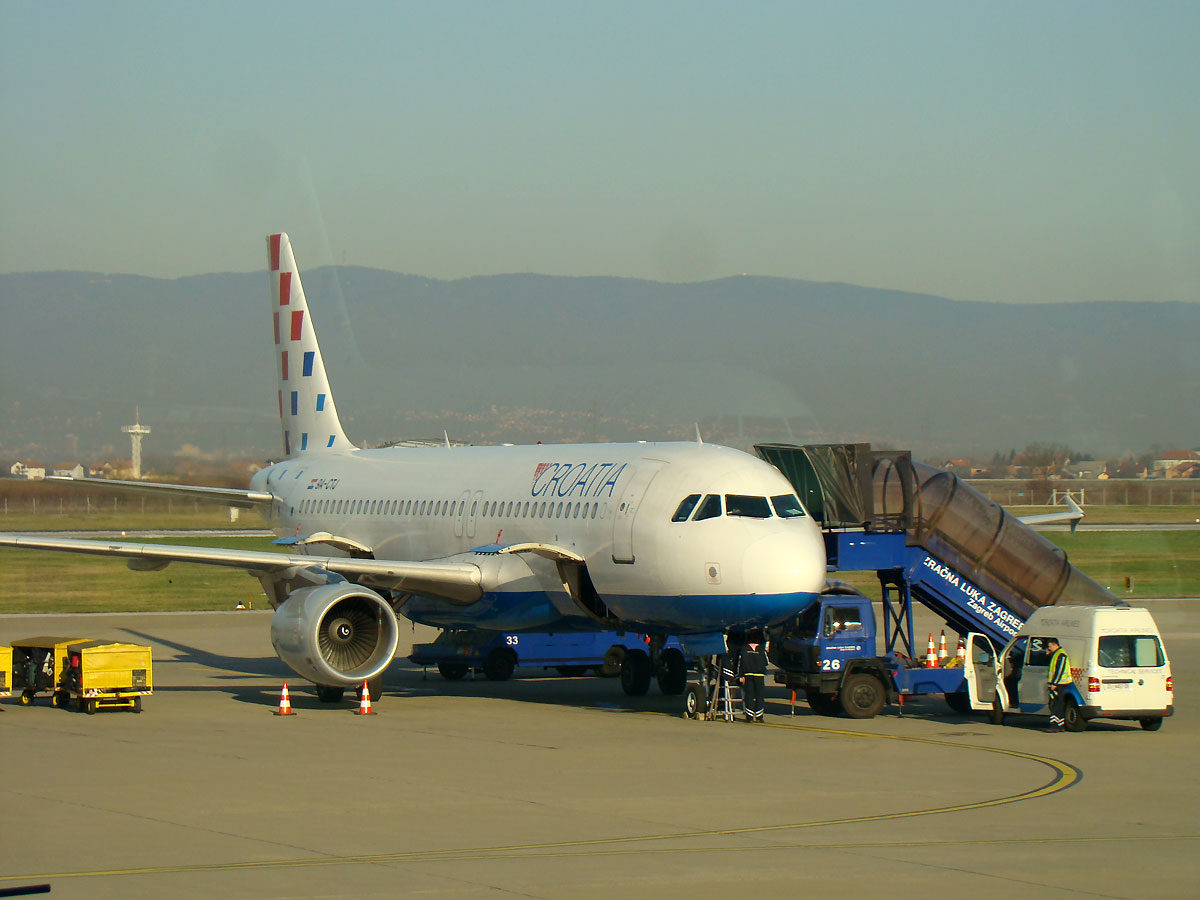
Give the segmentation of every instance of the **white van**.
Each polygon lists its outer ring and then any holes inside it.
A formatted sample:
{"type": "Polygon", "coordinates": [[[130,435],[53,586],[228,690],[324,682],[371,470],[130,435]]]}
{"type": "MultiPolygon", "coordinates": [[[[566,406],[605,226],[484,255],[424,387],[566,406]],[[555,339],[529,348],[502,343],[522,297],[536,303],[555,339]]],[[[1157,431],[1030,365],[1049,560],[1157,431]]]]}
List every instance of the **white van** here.
{"type": "Polygon", "coordinates": [[[975,634],[969,635],[965,672],[972,709],[991,711],[993,723],[1002,724],[1006,712],[1049,716],[1047,694],[1048,640],[1056,637],[1069,656],[1073,682],[1067,689],[1065,717],[1067,731],[1083,731],[1092,718],[1136,719],[1146,731],[1160,729],[1163,719],[1173,714],[1173,686],[1170,665],[1157,627],[1149,611],[1120,603],[1113,606],[1095,607],[1050,606],[1037,609],[1000,652],[986,636],[975,634]]]}

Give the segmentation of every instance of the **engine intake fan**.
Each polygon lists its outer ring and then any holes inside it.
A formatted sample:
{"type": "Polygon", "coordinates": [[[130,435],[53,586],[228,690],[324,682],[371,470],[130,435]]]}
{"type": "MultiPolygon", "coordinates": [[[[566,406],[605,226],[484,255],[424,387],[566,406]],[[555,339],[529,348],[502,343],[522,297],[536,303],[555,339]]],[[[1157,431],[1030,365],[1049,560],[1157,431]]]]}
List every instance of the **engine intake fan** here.
{"type": "Polygon", "coordinates": [[[271,625],[272,642],[281,660],[301,676],[319,685],[346,686],[357,685],[378,675],[387,667],[395,654],[399,635],[398,623],[390,606],[380,595],[369,589],[354,584],[334,584],[303,588],[293,592],[274,614],[271,625]]]}

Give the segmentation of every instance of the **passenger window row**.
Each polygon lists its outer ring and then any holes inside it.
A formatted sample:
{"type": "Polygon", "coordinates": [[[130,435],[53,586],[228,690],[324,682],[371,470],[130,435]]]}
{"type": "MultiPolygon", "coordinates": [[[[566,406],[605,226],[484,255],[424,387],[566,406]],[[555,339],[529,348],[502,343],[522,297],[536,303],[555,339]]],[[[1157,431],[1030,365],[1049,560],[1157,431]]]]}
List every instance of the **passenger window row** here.
{"type": "Polygon", "coordinates": [[[690,494],[681,501],[672,517],[672,522],[697,521],[719,517],[723,514],[727,516],[762,519],[770,518],[774,515],[781,518],[795,518],[804,517],[806,513],[795,494],[773,496],[769,499],[759,496],[728,494],[723,496],[715,494],[690,494]]]}
{"type": "MultiPolygon", "coordinates": [[[[299,507],[300,514],[327,514],[338,515],[455,517],[463,514],[467,501],[461,500],[338,500],[328,498],[304,500],[299,507]]],[[[602,503],[515,501],[485,501],[473,500],[469,515],[493,518],[556,518],[595,519],[601,511],[602,503]]]]}

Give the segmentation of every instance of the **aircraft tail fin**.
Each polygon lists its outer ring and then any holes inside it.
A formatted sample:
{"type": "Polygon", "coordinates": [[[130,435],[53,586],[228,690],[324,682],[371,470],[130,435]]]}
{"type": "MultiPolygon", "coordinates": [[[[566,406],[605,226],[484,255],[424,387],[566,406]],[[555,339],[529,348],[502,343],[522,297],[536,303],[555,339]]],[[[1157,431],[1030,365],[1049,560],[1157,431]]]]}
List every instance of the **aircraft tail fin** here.
{"type": "Polygon", "coordinates": [[[355,449],[345,434],[339,419],[288,234],[280,233],[267,237],[278,385],[278,399],[285,453],[289,457],[316,450],[337,449],[355,449]]]}

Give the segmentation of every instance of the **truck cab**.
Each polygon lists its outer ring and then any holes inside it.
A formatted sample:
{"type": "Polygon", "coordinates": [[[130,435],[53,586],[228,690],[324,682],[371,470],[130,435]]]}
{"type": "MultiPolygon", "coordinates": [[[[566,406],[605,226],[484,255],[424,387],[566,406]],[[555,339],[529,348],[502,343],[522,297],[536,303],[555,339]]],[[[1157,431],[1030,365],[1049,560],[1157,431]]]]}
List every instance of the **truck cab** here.
{"type": "Polygon", "coordinates": [[[836,678],[853,659],[876,656],[876,624],[870,601],[861,595],[841,594],[825,594],[819,603],[811,605],[798,616],[779,643],[777,664],[784,669],[793,668],[799,671],[832,673],[836,678]]]}

